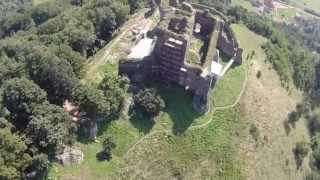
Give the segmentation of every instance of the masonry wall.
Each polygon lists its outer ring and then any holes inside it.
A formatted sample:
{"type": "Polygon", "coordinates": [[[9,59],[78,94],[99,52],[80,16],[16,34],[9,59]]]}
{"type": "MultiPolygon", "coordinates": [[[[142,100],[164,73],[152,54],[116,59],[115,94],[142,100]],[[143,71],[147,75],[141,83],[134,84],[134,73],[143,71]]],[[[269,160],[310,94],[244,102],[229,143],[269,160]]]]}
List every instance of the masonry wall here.
{"type": "Polygon", "coordinates": [[[221,30],[219,35],[218,44],[218,49],[230,58],[234,58],[236,63],[239,65],[242,64],[242,59],[243,49],[239,47],[239,45],[235,35],[233,31],[228,24],[226,24],[222,22],[220,22],[221,30]]]}

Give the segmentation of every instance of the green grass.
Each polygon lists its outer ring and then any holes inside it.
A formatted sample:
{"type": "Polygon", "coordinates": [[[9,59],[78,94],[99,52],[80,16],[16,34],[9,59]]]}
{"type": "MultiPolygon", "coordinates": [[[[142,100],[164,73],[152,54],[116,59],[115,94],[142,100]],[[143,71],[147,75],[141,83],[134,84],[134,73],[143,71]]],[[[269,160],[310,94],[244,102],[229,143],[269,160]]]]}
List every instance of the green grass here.
{"type": "MultiPolygon", "coordinates": [[[[117,63],[113,63],[107,62],[103,64],[100,64],[102,65],[96,67],[94,72],[95,72],[94,76],[93,74],[89,75],[84,73],[84,77],[85,76],[81,81],[83,83],[87,84],[91,84],[95,85],[100,83],[103,79],[105,71],[106,72],[114,74],[118,74],[118,65],[117,63]]],[[[84,71],[85,71],[88,69],[86,68],[84,71]]]]}
{"type": "Polygon", "coordinates": [[[291,21],[295,19],[294,18],[296,15],[297,10],[293,8],[290,8],[286,9],[278,9],[278,11],[273,14],[276,18],[287,21],[291,21]]]}
{"type": "Polygon", "coordinates": [[[255,7],[253,7],[249,0],[232,0],[231,2],[232,4],[230,5],[237,6],[241,6],[249,11],[255,11],[255,7]]]}
{"type": "MultiPolygon", "coordinates": [[[[131,172],[124,171],[134,166],[137,166],[140,162],[144,164],[140,166],[150,166],[150,173],[156,173],[165,174],[170,170],[170,175],[185,174],[187,170],[191,172],[196,169],[200,171],[199,163],[204,163],[201,161],[210,161],[204,167],[199,176],[200,179],[209,177],[222,179],[231,177],[235,179],[242,179],[239,163],[234,160],[234,149],[232,138],[236,128],[236,124],[241,123],[240,116],[236,110],[220,111],[216,113],[212,122],[208,127],[202,129],[189,131],[187,130],[190,126],[207,122],[211,117],[212,113],[202,116],[196,113],[192,108],[192,94],[177,86],[167,87],[153,84],[152,86],[159,90],[160,95],[166,102],[166,109],[160,116],[155,119],[155,124],[138,113],[129,120],[121,120],[115,121],[106,127],[102,128],[101,133],[98,137],[99,142],[86,144],[84,143],[76,143],[85,154],[85,159],[80,165],[68,167],[62,167],[61,165],[55,164],[50,172],[51,179],[69,179],[73,178],[80,179],[119,179],[119,177],[131,177],[131,172]],[[113,153],[113,159],[109,162],[99,162],[96,158],[96,154],[101,151],[101,140],[106,136],[111,136],[115,138],[117,146],[113,153]],[[133,144],[144,135],[157,130],[172,130],[173,134],[179,134],[179,136],[174,135],[158,134],[150,140],[157,139],[157,143],[153,144],[149,139],[138,145],[128,159],[127,163],[122,157],[133,144]],[[154,170],[152,164],[155,160],[160,162],[154,170]],[[157,169],[159,165],[162,169],[157,169]],[[161,154],[154,153],[155,151],[161,154]]],[[[142,167],[135,167],[134,170],[137,174],[142,167]]],[[[193,177],[192,173],[185,176],[193,177]]],[[[161,176],[155,174],[152,178],[161,176]]]]}
{"type": "Polygon", "coordinates": [[[206,121],[207,116],[201,116],[193,111],[191,103],[192,101],[192,95],[181,88],[175,86],[167,88],[160,85],[153,85],[159,92],[161,96],[166,102],[166,109],[160,116],[156,118],[156,123],[152,123],[151,119],[147,119],[139,113],[128,120],[118,120],[113,122],[109,125],[101,129],[101,132],[98,137],[99,142],[86,144],[78,142],[76,145],[84,152],[85,158],[82,164],[76,166],[66,167],[56,164],[52,168],[49,175],[52,179],[68,179],[71,177],[85,178],[90,180],[93,179],[114,178],[118,176],[118,171],[121,165],[123,165],[123,161],[122,157],[133,144],[144,135],[156,130],[171,130],[175,133],[182,133],[193,124],[201,122],[199,120],[206,121]],[[113,136],[116,142],[116,147],[113,153],[114,157],[110,162],[101,162],[96,159],[96,154],[101,151],[101,142],[104,136],[113,136]]]}
{"type": "Polygon", "coordinates": [[[199,56],[195,51],[189,50],[189,52],[188,63],[193,64],[201,64],[199,57],[199,56]]]}
{"type": "MultiPolygon", "coordinates": [[[[215,106],[225,106],[233,104],[238,97],[245,79],[245,64],[241,65],[243,66],[231,68],[219,82],[214,92],[213,93],[213,97],[215,106]]],[[[255,55],[252,59],[265,59],[265,55],[263,50],[261,49],[261,45],[266,42],[266,39],[263,37],[255,34],[249,30],[244,25],[240,24],[232,24],[232,28],[234,31],[236,36],[240,42],[241,48],[244,48],[243,59],[245,63],[249,64],[251,59],[247,60],[246,57],[254,51],[255,55]],[[249,44],[248,39],[252,39],[249,44]]]]}
{"type": "Polygon", "coordinates": [[[98,142],[92,143],[85,143],[77,142],[76,146],[80,148],[83,151],[85,159],[80,165],[76,165],[68,167],[64,167],[58,164],[54,164],[50,171],[49,176],[52,179],[68,179],[72,177],[78,177],[82,179],[103,179],[106,177],[112,177],[116,176],[117,170],[123,162],[122,157],[125,152],[130,148],[132,144],[138,140],[143,134],[126,121],[121,120],[110,123],[110,125],[104,128],[98,138],[98,142]],[[101,143],[102,139],[107,136],[111,136],[115,139],[116,143],[116,147],[113,151],[113,157],[110,162],[106,161],[98,161],[96,156],[102,149],[101,143]]]}
{"type": "Polygon", "coordinates": [[[215,106],[221,107],[222,106],[232,105],[235,102],[239,95],[241,91],[245,78],[245,65],[241,65],[243,66],[232,67],[218,83],[215,90],[212,92],[215,106]]]}
{"type": "Polygon", "coordinates": [[[230,179],[235,180],[240,179],[244,179],[244,175],[242,172],[242,162],[236,160],[235,155],[236,147],[233,142],[236,133],[242,133],[238,130],[243,128],[243,121],[237,108],[233,109],[221,111],[217,111],[208,127],[200,129],[187,131],[184,135],[176,136],[163,134],[159,134],[147,140],[138,147],[131,155],[127,163],[123,168],[127,170],[122,174],[125,179],[130,177],[135,179],[134,175],[141,173],[147,169],[148,171],[147,175],[143,176],[146,179],[151,179],[156,177],[159,179],[171,179],[167,177],[172,177],[190,179],[230,179]]]}
{"type": "Polygon", "coordinates": [[[43,3],[51,1],[54,1],[52,0],[33,0],[32,2],[34,6],[36,6],[43,3]]]}
{"type": "Polygon", "coordinates": [[[237,38],[240,43],[240,47],[244,49],[243,58],[246,58],[248,54],[250,54],[253,50],[255,53],[255,57],[254,55],[253,60],[256,59],[265,59],[265,54],[262,48],[261,49],[261,45],[268,41],[267,40],[267,39],[263,37],[256,34],[248,29],[245,25],[241,24],[232,24],[232,26],[231,26],[237,38]]]}
{"type": "Polygon", "coordinates": [[[318,0],[291,0],[292,4],[296,5],[302,8],[306,8],[304,7],[310,8],[315,10],[320,11],[320,1],[318,0]]]}

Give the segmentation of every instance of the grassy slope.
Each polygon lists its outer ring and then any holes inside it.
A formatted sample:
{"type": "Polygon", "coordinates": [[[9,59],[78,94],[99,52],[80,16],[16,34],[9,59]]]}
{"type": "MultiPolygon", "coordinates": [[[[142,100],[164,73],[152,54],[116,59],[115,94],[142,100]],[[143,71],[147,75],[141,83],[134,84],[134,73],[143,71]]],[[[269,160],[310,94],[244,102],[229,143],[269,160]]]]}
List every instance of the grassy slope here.
{"type": "MultiPolygon", "coordinates": [[[[295,8],[290,8],[286,9],[278,9],[278,11],[277,12],[273,12],[269,14],[267,14],[265,15],[271,18],[274,18],[275,20],[282,21],[293,21],[297,11],[295,8]]],[[[252,4],[247,0],[233,0],[232,3],[233,6],[241,6],[248,10],[248,11],[252,12],[256,12],[258,11],[256,7],[252,6],[252,4]]],[[[305,15],[303,12],[302,15],[305,15]]],[[[301,0],[296,0],[299,1],[301,0]]]]}
{"type": "Polygon", "coordinates": [[[287,179],[294,180],[303,179],[303,175],[308,171],[308,158],[305,159],[302,167],[298,171],[292,151],[296,142],[304,140],[309,141],[308,132],[303,120],[299,121],[293,129],[287,134],[283,125],[287,117],[288,113],[294,109],[297,102],[301,101],[301,95],[294,89],[291,90],[290,94],[282,87],[277,73],[272,69],[270,64],[265,62],[265,55],[260,46],[266,39],[251,32],[244,25],[232,25],[234,31],[241,43],[241,46],[245,49],[244,56],[254,50],[256,51],[256,55],[250,62],[250,67],[248,71],[248,83],[246,91],[241,102],[241,108],[248,122],[256,125],[261,135],[256,143],[248,132],[247,137],[241,140],[240,151],[239,157],[246,160],[247,168],[248,180],[257,180],[255,179],[267,180],[271,179],[278,180],[287,179]],[[256,76],[258,71],[261,71],[262,76],[259,80],[256,76]]]}
{"type": "Polygon", "coordinates": [[[48,2],[49,1],[53,1],[51,0],[34,0],[32,1],[34,6],[36,6],[42,3],[48,2]]]}
{"type": "Polygon", "coordinates": [[[219,106],[217,107],[223,106],[232,105],[239,94],[243,85],[243,82],[245,78],[245,69],[244,65],[239,67],[234,67],[229,70],[218,84],[213,94],[215,106],[219,106]]]}
{"type": "Polygon", "coordinates": [[[176,136],[165,134],[158,134],[149,138],[139,145],[130,155],[127,160],[125,165],[122,169],[121,177],[125,179],[129,178],[136,179],[142,178],[149,179],[168,179],[172,178],[199,179],[245,179],[242,170],[242,166],[238,160],[233,156],[236,149],[233,143],[234,141],[233,137],[242,129],[243,120],[240,115],[238,109],[230,109],[216,112],[211,123],[205,128],[187,131],[184,135],[176,136]]]}
{"type": "Polygon", "coordinates": [[[310,8],[315,10],[320,11],[320,1],[318,0],[291,0],[293,4],[299,5],[298,6],[303,8],[305,7],[310,8]]]}
{"type": "Polygon", "coordinates": [[[245,0],[232,0],[231,2],[233,6],[241,6],[245,8],[249,11],[255,11],[255,7],[253,7],[251,3],[249,2],[251,1],[245,0]]]}

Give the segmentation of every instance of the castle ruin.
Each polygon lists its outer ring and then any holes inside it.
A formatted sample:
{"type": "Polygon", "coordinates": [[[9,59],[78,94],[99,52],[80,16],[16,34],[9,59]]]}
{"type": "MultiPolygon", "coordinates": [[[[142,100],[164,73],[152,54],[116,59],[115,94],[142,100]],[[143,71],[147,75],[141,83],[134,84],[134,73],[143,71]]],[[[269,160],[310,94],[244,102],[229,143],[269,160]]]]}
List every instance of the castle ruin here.
{"type": "Polygon", "coordinates": [[[214,88],[222,74],[224,66],[219,61],[219,52],[223,54],[230,59],[231,64],[241,65],[242,61],[242,50],[233,32],[228,23],[227,18],[213,8],[204,7],[197,4],[189,4],[185,2],[180,2],[176,0],[171,0],[168,6],[161,3],[157,4],[161,15],[161,20],[155,28],[143,35],[126,59],[122,60],[119,66],[119,73],[127,75],[131,79],[132,83],[137,83],[152,80],[156,80],[173,83],[183,87],[193,93],[193,106],[196,111],[200,113],[204,113],[208,112],[210,105],[210,90],[214,88]]]}

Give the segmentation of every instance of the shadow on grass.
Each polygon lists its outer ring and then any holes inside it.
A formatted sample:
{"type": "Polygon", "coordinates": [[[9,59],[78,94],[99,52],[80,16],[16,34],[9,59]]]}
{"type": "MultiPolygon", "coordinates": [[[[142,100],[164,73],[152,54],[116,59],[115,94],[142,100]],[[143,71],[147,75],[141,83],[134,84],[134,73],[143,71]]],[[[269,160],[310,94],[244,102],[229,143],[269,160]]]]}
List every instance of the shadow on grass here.
{"type": "MultiPolygon", "coordinates": [[[[90,138],[89,135],[89,128],[93,128],[93,126],[89,126],[83,125],[78,129],[78,132],[77,141],[83,144],[86,144],[95,143],[95,140],[90,138]]],[[[113,121],[115,121],[120,117],[116,116],[109,120],[105,119],[96,120],[95,122],[96,126],[96,136],[97,138],[102,135],[106,131],[113,121]]],[[[94,124],[93,122],[92,125],[94,124]]]]}
{"type": "MultiPolygon", "coordinates": [[[[176,135],[182,134],[191,126],[195,119],[199,118],[201,115],[193,110],[192,105],[192,93],[186,91],[182,88],[178,86],[174,85],[170,85],[166,86],[161,83],[154,82],[145,86],[148,88],[152,88],[156,89],[160,96],[165,102],[166,106],[164,111],[169,117],[167,119],[173,123],[172,132],[176,135]]],[[[154,126],[156,122],[154,121],[163,120],[162,118],[167,116],[160,116],[161,118],[155,118],[156,120],[151,119],[141,113],[138,109],[134,109],[131,113],[130,120],[131,124],[137,129],[145,134],[149,133],[154,126]]]]}
{"type": "Polygon", "coordinates": [[[171,85],[170,87],[166,87],[159,85],[156,86],[156,87],[160,95],[164,100],[166,104],[165,112],[168,113],[168,114],[170,118],[173,123],[173,127],[172,130],[175,135],[183,134],[191,125],[194,121],[196,119],[202,115],[198,113],[193,110],[192,105],[192,95],[191,93],[186,91],[182,88],[177,86],[171,85]]]}
{"type": "Polygon", "coordinates": [[[134,127],[140,131],[138,132],[143,132],[144,134],[148,134],[151,130],[155,124],[154,120],[151,119],[143,115],[139,109],[135,108],[132,112],[129,120],[134,127]]]}

